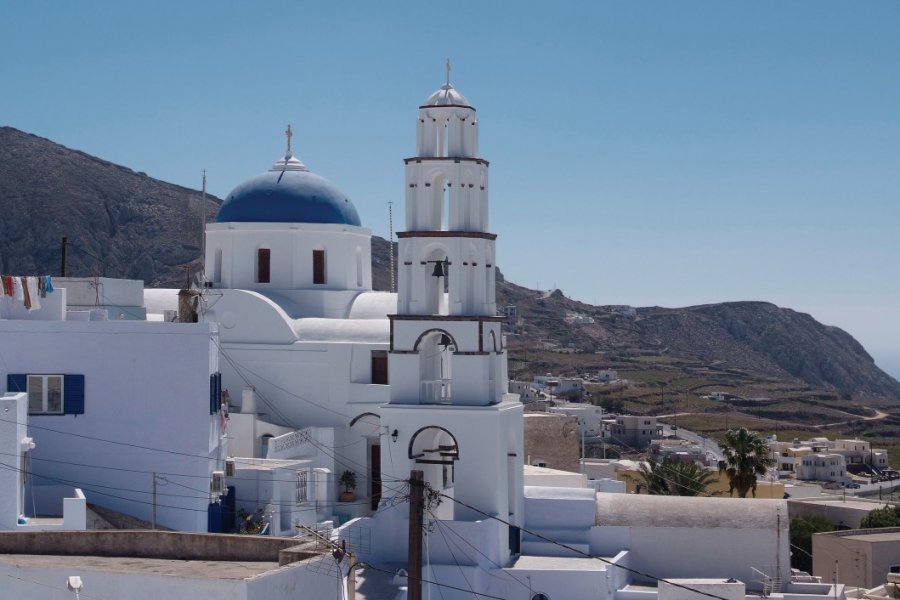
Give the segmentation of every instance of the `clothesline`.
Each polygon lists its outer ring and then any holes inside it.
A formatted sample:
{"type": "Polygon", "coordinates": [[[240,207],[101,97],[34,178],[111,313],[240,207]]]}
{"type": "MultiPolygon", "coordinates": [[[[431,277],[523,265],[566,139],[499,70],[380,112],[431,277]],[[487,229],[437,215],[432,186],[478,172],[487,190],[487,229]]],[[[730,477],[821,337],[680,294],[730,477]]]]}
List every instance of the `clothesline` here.
{"type": "Polygon", "coordinates": [[[0,275],[0,282],[2,282],[2,296],[24,304],[25,308],[30,311],[40,309],[40,298],[44,298],[54,291],[51,276],[22,276],[0,275]]]}

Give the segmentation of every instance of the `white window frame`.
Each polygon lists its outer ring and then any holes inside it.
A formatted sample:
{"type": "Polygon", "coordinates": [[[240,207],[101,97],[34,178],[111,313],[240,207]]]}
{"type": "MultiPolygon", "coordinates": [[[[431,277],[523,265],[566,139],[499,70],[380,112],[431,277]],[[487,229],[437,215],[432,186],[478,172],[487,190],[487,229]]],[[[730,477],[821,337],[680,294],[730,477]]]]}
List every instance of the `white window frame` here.
{"type": "Polygon", "coordinates": [[[28,413],[37,415],[40,414],[47,414],[58,415],[65,414],[65,390],[64,386],[65,380],[63,374],[26,374],[26,388],[28,395],[28,413]],[[48,406],[49,398],[49,388],[48,381],[53,378],[59,379],[59,410],[49,410],[48,406]],[[32,406],[32,379],[41,379],[41,410],[34,410],[32,406]]]}

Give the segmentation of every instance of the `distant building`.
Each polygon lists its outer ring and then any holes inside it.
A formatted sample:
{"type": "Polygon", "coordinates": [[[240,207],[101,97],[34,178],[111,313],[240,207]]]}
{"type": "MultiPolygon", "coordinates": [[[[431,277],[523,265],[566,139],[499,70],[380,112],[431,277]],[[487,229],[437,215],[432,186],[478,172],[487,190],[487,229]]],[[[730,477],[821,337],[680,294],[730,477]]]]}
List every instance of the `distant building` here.
{"type": "Polygon", "coordinates": [[[602,407],[584,403],[562,403],[547,409],[548,413],[562,414],[576,418],[578,425],[578,435],[588,441],[598,441],[604,439],[606,433],[603,427],[604,415],[604,411],[602,407]]]}
{"type": "Polygon", "coordinates": [[[509,380],[509,392],[520,396],[520,400],[524,403],[530,402],[536,400],[543,400],[546,396],[543,392],[534,387],[533,382],[509,380]]]}
{"type": "Polygon", "coordinates": [[[653,438],[662,436],[661,425],[657,424],[656,417],[636,415],[619,415],[613,420],[607,419],[604,424],[608,432],[608,439],[613,442],[636,449],[642,449],[647,447],[653,438]]]}
{"type": "Polygon", "coordinates": [[[596,378],[596,381],[606,383],[619,380],[619,377],[617,371],[612,369],[606,369],[598,371],[596,378]]]}
{"type": "Polygon", "coordinates": [[[848,439],[832,441],[825,437],[814,437],[804,441],[795,438],[792,442],[779,441],[773,436],[768,443],[770,458],[774,461],[781,476],[795,475],[798,479],[830,481],[848,481],[847,473],[867,471],[870,466],[879,471],[888,468],[887,450],[882,449],[873,449],[869,442],[856,439],[848,439]],[[830,458],[826,463],[823,456],[834,454],[840,457],[835,463],[830,458]],[[841,475],[831,475],[832,467],[840,467],[841,475]],[[818,461],[807,457],[820,454],[818,461]],[[819,477],[823,473],[827,477],[819,477]]]}
{"type": "Polygon", "coordinates": [[[534,377],[533,385],[537,390],[544,391],[555,396],[573,397],[578,398],[582,397],[585,391],[583,378],[578,378],[556,377],[548,373],[545,375],[538,375],[534,377]]]}
{"type": "Polygon", "coordinates": [[[840,454],[834,453],[812,453],[801,457],[796,466],[796,475],[798,479],[805,480],[821,481],[842,483],[849,482],[851,478],[847,475],[844,457],[840,454]]]}
{"type": "Polygon", "coordinates": [[[666,459],[678,462],[699,464],[705,466],[709,466],[710,462],[708,458],[706,449],[702,445],[683,439],[660,439],[651,441],[650,450],[652,455],[657,461],[661,462],[666,459]]]}

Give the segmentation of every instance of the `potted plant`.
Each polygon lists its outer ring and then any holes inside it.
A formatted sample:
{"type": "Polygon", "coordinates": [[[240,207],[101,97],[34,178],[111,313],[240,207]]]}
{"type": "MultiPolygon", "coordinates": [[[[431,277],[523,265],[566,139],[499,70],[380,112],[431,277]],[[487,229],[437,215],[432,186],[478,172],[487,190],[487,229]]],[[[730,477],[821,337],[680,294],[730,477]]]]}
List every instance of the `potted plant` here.
{"type": "Polygon", "coordinates": [[[354,501],[356,498],[353,492],[356,488],[357,482],[356,474],[349,470],[345,470],[340,477],[340,483],[344,486],[344,491],[340,494],[339,499],[342,502],[347,502],[354,501]]]}

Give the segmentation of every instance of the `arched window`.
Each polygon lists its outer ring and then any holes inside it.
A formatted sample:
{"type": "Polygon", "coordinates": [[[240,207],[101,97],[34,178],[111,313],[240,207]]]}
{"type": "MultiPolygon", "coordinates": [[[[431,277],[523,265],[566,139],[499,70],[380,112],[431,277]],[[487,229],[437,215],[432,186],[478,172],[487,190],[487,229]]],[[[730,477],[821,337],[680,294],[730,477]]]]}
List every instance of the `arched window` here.
{"type": "Polygon", "coordinates": [[[257,252],[257,283],[270,283],[271,277],[270,271],[271,261],[271,249],[267,248],[259,248],[257,252]]]}
{"type": "Polygon", "coordinates": [[[260,439],[260,455],[262,458],[266,458],[268,453],[269,448],[269,444],[271,440],[274,436],[270,434],[263,434],[260,439]]]}
{"type": "Polygon", "coordinates": [[[435,329],[424,332],[416,342],[414,349],[419,355],[420,383],[420,404],[452,404],[452,357],[457,350],[456,343],[450,335],[444,330],[435,329]]]}
{"type": "Polygon", "coordinates": [[[324,249],[314,249],[312,257],[313,263],[313,284],[326,284],[326,255],[324,249]]]}
{"type": "Polygon", "coordinates": [[[363,273],[362,252],[361,248],[357,246],[356,251],[356,259],[357,287],[363,287],[363,273]]]}

